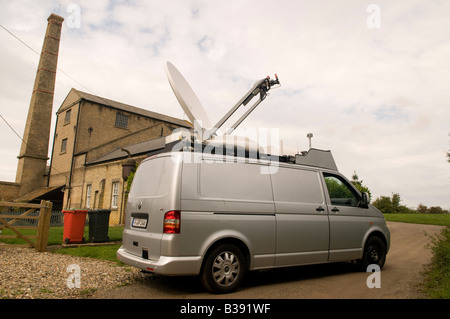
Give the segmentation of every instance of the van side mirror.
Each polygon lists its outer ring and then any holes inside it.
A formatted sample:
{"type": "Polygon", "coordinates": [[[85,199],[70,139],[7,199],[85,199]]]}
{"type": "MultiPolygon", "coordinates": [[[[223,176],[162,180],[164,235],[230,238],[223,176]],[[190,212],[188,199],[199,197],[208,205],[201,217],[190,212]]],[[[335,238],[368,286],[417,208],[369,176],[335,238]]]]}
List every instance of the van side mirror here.
{"type": "Polygon", "coordinates": [[[363,208],[367,208],[369,204],[370,200],[368,193],[364,192],[362,194],[361,203],[361,207],[363,208]]]}

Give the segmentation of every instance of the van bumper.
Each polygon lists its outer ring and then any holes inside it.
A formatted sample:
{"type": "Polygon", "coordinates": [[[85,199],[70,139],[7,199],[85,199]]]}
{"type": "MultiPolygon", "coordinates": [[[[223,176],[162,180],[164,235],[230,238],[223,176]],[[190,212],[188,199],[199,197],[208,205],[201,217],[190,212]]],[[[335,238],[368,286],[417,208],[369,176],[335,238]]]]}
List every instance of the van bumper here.
{"type": "Polygon", "coordinates": [[[131,266],[162,275],[171,276],[199,275],[202,259],[201,256],[176,257],[162,256],[157,260],[153,260],[145,259],[127,252],[122,246],[118,250],[116,254],[117,258],[122,262],[131,266]]]}

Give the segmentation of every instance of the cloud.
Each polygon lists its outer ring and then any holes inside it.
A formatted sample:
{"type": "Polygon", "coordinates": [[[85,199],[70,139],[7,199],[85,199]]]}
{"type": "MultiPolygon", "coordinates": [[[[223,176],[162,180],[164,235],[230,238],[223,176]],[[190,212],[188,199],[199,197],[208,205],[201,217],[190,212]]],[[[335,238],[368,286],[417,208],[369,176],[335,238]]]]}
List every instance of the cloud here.
{"type": "Polygon", "coordinates": [[[398,107],[394,105],[389,106],[385,105],[382,106],[375,110],[374,114],[376,118],[376,120],[381,121],[407,121],[410,119],[409,118],[408,114],[403,111],[398,107]]]}
{"type": "MultiPolygon", "coordinates": [[[[355,169],[376,196],[399,192],[407,205],[414,206],[421,202],[450,208],[448,189],[449,166],[442,154],[449,147],[448,126],[450,94],[447,87],[450,82],[450,23],[447,16],[450,4],[443,2],[410,1],[406,2],[379,1],[381,28],[367,28],[369,2],[353,1],[340,2],[332,1],[228,1],[226,5],[213,1],[77,1],[69,0],[41,2],[20,0],[0,0],[2,24],[38,51],[41,47],[48,15],[53,11],[67,18],[63,28],[58,67],[80,83],[73,81],[60,72],[57,76],[54,113],[72,87],[126,103],[182,118],[183,114],[165,77],[164,64],[168,59],[178,67],[195,91],[214,123],[259,79],[277,73],[282,84],[242,123],[242,128],[269,127],[278,128],[286,150],[305,150],[308,146],[307,133],[313,132],[312,147],[332,149],[341,172],[350,177],[355,169]],[[74,4],[80,7],[80,28],[70,27],[68,23],[73,12],[66,9],[74,4]]],[[[1,47],[0,104],[2,114],[22,134],[39,57],[0,28],[1,47]]],[[[0,180],[14,180],[20,141],[7,126],[0,123],[0,134],[10,137],[4,143],[0,180]]]]}

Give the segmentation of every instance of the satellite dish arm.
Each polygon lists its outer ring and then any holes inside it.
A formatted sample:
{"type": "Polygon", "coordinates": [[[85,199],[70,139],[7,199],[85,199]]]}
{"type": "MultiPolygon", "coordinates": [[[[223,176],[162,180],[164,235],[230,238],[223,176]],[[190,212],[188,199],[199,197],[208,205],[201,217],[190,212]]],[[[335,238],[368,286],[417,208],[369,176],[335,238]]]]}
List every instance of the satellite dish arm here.
{"type": "Polygon", "coordinates": [[[230,135],[247,117],[262,101],[261,97],[242,115],[230,128],[229,128],[225,134],[226,135],[230,135]]]}
{"type": "Polygon", "coordinates": [[[226,134],[230,134],[265,98],[267,95],[267,91],[274,85],[280,84],[279,79],[275,73],[275,80],[270,79],[270,77],[265,78],[256,82],[253,86],[235,105],[230,111],[226,113],[212,129],[207,132],[206,136],[206,140],[210,139],[215,133],[235,112],[238,108],[242,105],[246,106],[253,98],[259,94],[259,100],[237,121],[233,125],[227,132],[226,134]]]}
{"type": "Polygon", "coordinates": [[[207,139],[208,139],[226,122],[235,112],[242,104],[246,105],[255,95],[254,94],[255,90],[258,90],[258,86],[259,86],[267,79],[263,79],[255,83],[253,87],[230,109],[217,123],[213,128],[214,131],[213,131],[207,139]]]}

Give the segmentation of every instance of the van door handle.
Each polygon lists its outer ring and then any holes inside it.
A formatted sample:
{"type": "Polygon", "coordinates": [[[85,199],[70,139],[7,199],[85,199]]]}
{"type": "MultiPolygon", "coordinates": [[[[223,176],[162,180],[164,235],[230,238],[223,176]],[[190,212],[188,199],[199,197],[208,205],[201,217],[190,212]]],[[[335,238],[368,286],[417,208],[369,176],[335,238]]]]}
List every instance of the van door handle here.
{"type": "Polygon", "coordinates": [[[332,210],[332,212],[337,213],[339,212],[339,209],[336,207],[335,206],[332,210]]]}
{"type": "Polygon", "coordinates": [[[323,212],[325,209],[323,207],[319,206],[320,207],[316,208],[316,211],[321,212],[323,212]]]}

